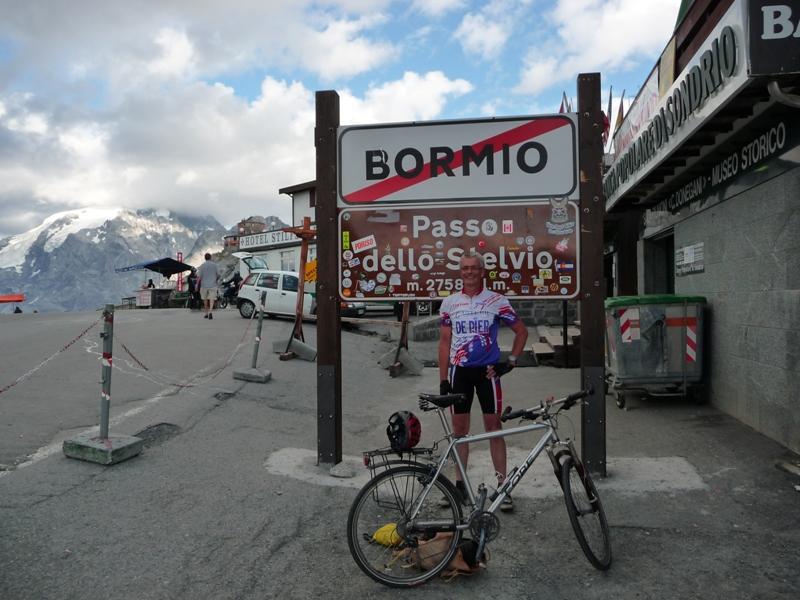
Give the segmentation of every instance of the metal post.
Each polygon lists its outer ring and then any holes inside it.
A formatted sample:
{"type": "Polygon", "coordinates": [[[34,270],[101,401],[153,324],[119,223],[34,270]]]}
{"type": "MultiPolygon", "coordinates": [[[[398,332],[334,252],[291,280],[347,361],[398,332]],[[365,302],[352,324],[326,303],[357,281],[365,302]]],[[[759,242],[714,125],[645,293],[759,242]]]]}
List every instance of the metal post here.
{"type": "Polygon", "coordinates": [[[102,376],[102,388],[100,402],[100,438],[105,439],[109,438],[108,437],[110,402],[110,394],[112,367],[114,304],[106,304],[103,314],[104,320],[104,329],[100,336],[103,341],[102,364],[101,374],[102,376]]]}
{"type": "Polygon", "coordinates": [[[266,300],[266,291],[262,291],[261,298],[261,310],[259,310],[258,320],[256,334],[254,342],[253,354],[251,366],[252,370],[257,368],[257,360],[261,338],[264,309],[266,300]]]}
{"type": "Polygon", "coordinates": [[[562,303],[562,340],[564,351],[564,367],[569,369],[568,338],[568,303],[565,299],[562,303]]]}
{"type": "Polygon", "coordinates": [[[401,360],[401,356],[402,350],[408,350],[408,330],[410,315],[410,302],[405,300],[402,304],[402,320],[401,329],[398,342],[398,346],[395,355],[394,361],[389,368],[389,373],[391,377],[397,377],[402,371],[404,365],[401,360]]]}
{"type": "Polygon", "coordinates": [[[334,91],[320,91],[315,94],[316,112],[315,143],[316,149],[316,205],[318,272],[317,297],[317,339],[318,343],[317,372],[318,463],[335,465],[342,461],[342,414],[341,335],[340,304],[338,296],[338,268],[340,258],[338,254],[337,175],[336,146],[340,115],[338,94],[334,91]]]}
{"type": "Polygon", "coordinates": [[[583,461],[592,472],[606,477],[606,425],[604,383],[604,310],[603,303],[605,292],[603,288],[603,225],[605,210],[602,182],[602,122],[599,73],[579,74],[577,81],[578,103],[580,192],[580,258],[581,381],[584,388],[594,388],[588,403],[582,407],[581,449],[583,461]]]}

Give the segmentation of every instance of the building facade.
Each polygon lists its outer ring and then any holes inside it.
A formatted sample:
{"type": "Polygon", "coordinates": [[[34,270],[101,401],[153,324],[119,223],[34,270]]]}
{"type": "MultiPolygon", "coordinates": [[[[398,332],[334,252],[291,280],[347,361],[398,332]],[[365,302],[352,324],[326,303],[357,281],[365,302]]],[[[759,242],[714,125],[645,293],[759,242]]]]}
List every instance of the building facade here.
{"type": "MultiPolygon", "coordinates": [[[[239,250],[250,252],[264,260],[270,269],[288,271],[299,271],[300,264],[301,241],[296,235],[278,230],[254,232],[248,235],[241,235],[238,241],[239,250]]],[[[311,181],[279,189],[279,193],[289,195],[292,202],[292,226],[302,226],[304,217],[310,217],[312,227],[316,227],[315,212],[315,181],[311,181]]],[[[316,257],[316,243],[310,242],[307,261],[313,261],[316,257]]]]}
{"type": "Polygon", "coordinates": [[[688,4],[673,36],[614,137],[614,159],[603,180],[606,197],[606,274],[608,295],[667,293],[705,296],[708,302],[706,325],[706,396],[712,404],[795,451],[800,451],[800,132],[800,0],[777,3],[760,0],[697,0],[688,4]]]}

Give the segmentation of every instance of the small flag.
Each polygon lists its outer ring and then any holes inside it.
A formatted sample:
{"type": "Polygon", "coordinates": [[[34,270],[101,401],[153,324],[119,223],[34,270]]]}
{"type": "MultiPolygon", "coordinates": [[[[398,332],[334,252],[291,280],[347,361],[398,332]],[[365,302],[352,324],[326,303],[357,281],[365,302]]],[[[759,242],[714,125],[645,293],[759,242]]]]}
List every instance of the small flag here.
{"type": "Polygon", "coordinates": [[[570,104],[565,92],[562,91],[562,94],[561,107],[558,113],[571,112],[571,109],[570,104]]]}
{"type": "Polygon", "coordinates": [[[624,112],[623,104],[625,93],[624,89],[621,97],[620,101],[617,117],[614,129],[614,134],[619,129],[622,124],[623,120],[624,112]]]}
{"type": "Polygon", "coordinates": [[[611,86],[609,91],[609,95],[607,109],[606,113],[603,114],[603,129],[602,140],[604,147],[608,140],[610,128],[610,121],[612,110],[612,96],[613,86],[611,86]]]}

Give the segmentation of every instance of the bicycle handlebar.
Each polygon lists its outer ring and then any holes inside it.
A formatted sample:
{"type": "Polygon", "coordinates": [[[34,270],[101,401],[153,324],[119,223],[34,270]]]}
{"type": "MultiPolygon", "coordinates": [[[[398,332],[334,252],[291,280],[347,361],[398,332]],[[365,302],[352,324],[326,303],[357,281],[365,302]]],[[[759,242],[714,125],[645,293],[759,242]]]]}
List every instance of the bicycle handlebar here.
{"type": "Polygon", "coordinates": [[[502,422],[519,418],[533,420],[545,414],[548,414],[551,407],[563,405],[563,410],[567,410],[580,400],[594,393],[593,387],[573,393],[563,398],[547,402],[541,402],[538,406],[527,409],[512,410],[512,407],[507,406],[500,418],[502,422]]]}

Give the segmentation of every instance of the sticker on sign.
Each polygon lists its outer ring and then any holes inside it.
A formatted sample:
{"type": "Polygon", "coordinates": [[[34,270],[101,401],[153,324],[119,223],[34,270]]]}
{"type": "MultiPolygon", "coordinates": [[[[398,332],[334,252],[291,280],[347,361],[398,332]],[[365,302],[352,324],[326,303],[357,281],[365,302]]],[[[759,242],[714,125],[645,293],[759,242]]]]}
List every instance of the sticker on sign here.
{"type": "Polygon", "coordinates": [[[359,239],[352,242],[352,248],[353,252],[357,254],[360,252],[374,248],[377,244],[374,235],[370,235],[370,236],[359,239]]]}
{"type": "Polygon", "coordinates": [[[534,198],[560,197],[571,200],[578,199],[577,118],[571,114],[496,119],[343,127],[338,132],[339,207],[392,203],[452,201],[462,204],[466,201],[484,202],[491,200],[506,204],[534,198]]]}

